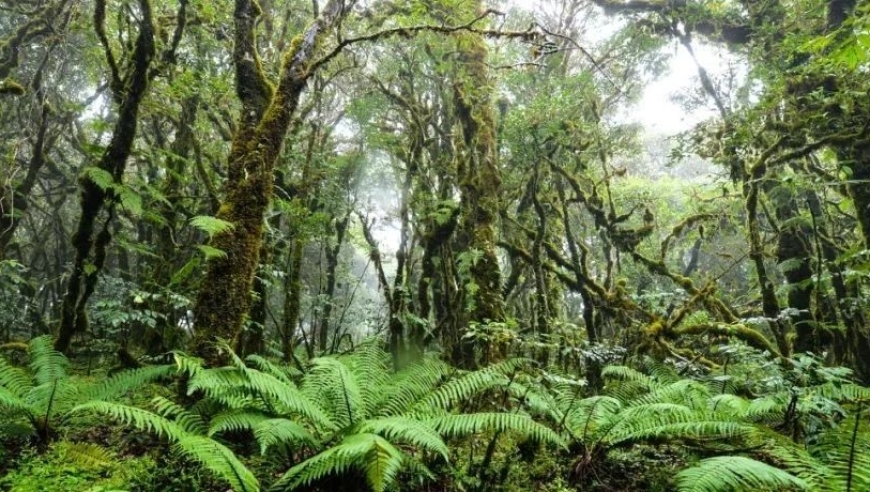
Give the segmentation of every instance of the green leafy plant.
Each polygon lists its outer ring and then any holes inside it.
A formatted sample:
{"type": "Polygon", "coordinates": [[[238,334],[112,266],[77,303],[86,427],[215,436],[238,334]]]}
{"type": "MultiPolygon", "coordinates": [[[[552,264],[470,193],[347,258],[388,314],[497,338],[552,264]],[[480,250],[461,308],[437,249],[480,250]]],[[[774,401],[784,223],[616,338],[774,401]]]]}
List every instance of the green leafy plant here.
{"type": "Polygon", "coordinates": [[[0,357],[0,407],[7,416],[0,425],[0,435],[30,434],[41,445],[45,445],[54,439],[72,415],[76,406],[91,401],[107,401],[174,372],[173,366],[152,366],[124,371],[102,381],[96,382],[70,378],[67,371],[68,361],[64,355],[54,350],[52,338],[45,336],[34,338],[29,344],[29,365],[25,368],[16,366],[0,357]]]}
{"type": "Polygon", "coordinates": [[[389,371],[389,356],[373,341],[364,344],[348,355],[314,358],[305,374],[255,355],[243,360],[232,354],[230,367],[204,368],[198,359],[177,355],[178,366],[187,376],[188,394],[202,397],[188,409],[162,398],[154,399],[155,412],[108,402],[92,402],[76,408],[106,414],[132,426],[158,434],[174,443],[180,452],[200,462],[238,490],[255,491],[260,487],[249,471],[228,448],[211,438],[223,435],[230,440],[240,432],[252,434],[262,453],[294,451],[308,457],[290,468],[269,490],[287,490],[307,486],[328,477],[360,472],[371,489],[378,492],[394,488],[400,472],[419,478],[432,478],[426,463],[432,460],[445,463],[450,453],[446,440],[483,432],[507,432],[542,442],[562,444],[561,437],[523,412],[454,413],[459,405],[468,404],[476,395],[511,383],[506,373],[516,370],[523,361],[509,361],[474,372],[460,372],[431,356],[394,374],[389,371]]]}
{"type": "Polygon", "coordinates": [[[121,458],[115,453],[93,444],[59,441],[51,445],[45,453],[37,455],[25,453],[18,457],[18,467],[0,479],[0,488],[13,492],[67,492],[71,490],[86,492],[106,492],[126,489],[131,484],[147,476],[155,464],[149,457],[129,458],[121,458]]]}

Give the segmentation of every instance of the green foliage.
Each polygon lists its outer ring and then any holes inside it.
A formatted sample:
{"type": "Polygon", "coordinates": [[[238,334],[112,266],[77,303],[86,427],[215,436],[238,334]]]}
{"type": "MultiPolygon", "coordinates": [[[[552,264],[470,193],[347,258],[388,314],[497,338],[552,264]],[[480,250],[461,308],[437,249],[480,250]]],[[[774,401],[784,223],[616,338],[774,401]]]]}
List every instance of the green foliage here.
{"type": "Polygon", "coordinates": [[[27,368],[17,367],[0,357],[0,407],[10,416],[0,426],[0,435],[27,432],[44,444],[52,441],[78,405],[86,402],[111,400],[172,373],[172,366],[151,366],[121,372],[100,382],[91,382],[70,378],[67,372],[68,361],[64,355],[54,350],[51,337],[44,336],[35,338],[29,343],[29,363],[27,368]]]}
{"type": "Polygon", "coordinates": [[[804,481],[784,471],[753,459],[737,456],[724,456],[705,459],[694,466],[681,471],[677,476],[677,484],[679,492],[737,492],[751,490],[767,490],[771,491],[784,490],[790,491],[797,490],[810,490],[804,481]]]}
{"type": "Polygon", "coordinates": [[[222,233],[233,230],[235,226],[233,223],[211,216],[205,216],[201,215],[190,218],[190,225],[206,233],[210,238],[222,233]]]}
{"type": "Polygon", "coordinates": [[[123,423],[144,431],[153,433],[172,442],[178,451],[202,464],[217,476],[227,481],[237,492],[255,492],[259,490],[259,485],[255,477],[235,455],[232,451],[216,441],[207,437],[189,432],[181,425],[157,414],[131,406],[110,402],[94,401],[77,406],[73,411],[78,412],[93,412],[106,415],[123,423]]]}
{"type": "Polygon", "coordinates": [[[457,406],[467,404],[476,396],[500,387],[508,388],[511,374],[519,371],[526,361],[515,359],[476,371],[462,373],[429,356],[391,375],[388,355],[372,339],[346,355],[314,358],[304,375],[256,355],[243,360],[231,353],[231,366],[204,369],[199,360],[177,354],[177,367],[188,376],[187,393],[203,397],[187,410],[163,398],[153,402],[159,413],[111,403],[94,402],[76,409],[96,411],[170,440],[180,451],[203,464],[236,487],[254,487],[247,471],[216,438],[250,432],[262,453],[300,452],[309,457],[291,468],[270,488],[276,490],[312,484],[327,477],[353,472],[362,474],[373,491],[392,489],[400,471],[422,479],[433,477],[423,459],[446,463],[450,453],[445,438],[453,439],[484,433],[505,433],[541,442],[563,445],[562,437],[524,413],[454,413],[457,406]]]}
{"type": "Polygon", "coordinates": [[[149,458],[121,458],[115,454],[93,444],[60,441],[51,445],[46,452],[38,456],[27,453],[17,458],[18,466],[12,471],[0,479],[0,488],[13,492],[66,492],[70,491],[95,492],[105,492],[128,489],[130,485],[149,475],[155,463],[149,458]]]}

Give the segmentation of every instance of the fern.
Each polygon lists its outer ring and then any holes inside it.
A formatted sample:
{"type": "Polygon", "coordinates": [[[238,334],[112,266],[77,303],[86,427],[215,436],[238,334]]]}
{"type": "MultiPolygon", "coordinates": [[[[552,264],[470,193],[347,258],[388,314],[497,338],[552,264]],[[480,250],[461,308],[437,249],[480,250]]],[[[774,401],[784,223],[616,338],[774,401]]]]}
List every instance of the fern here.
{"type": "Polygon", "coordinates": [[[421,411],[448,410],[460,402],[467,401],[473,396],[486,390],[502,386],[506,388],[510,381],[506,375],[517,371],[529,361],[523,359],[510,359],[501,363],[462,375],[445,383],[416,404],[415,408],[421,411]]]}
{"type": "Polygon", "coordinates": [[[398,472],[409,457],[382,437],[374,434],[361,433],[346,437],[342,442],[292,468],[269,489],[273,491],[292,490],[300,486],[309,485],[331,475],[341,475],[353,468],[364,472],[367,483],[374,492],[382,492],[395,484],[395,479],[398,472]]]}
{"type": "Polygon", "coordinates": [[[383,418],[367,420],[359,426],[358,432],[376,434],[382,436],[393,442],[409,444],[423,450],[429,451],[441,455],[446,461],[450,452],[440,435],[436,426],[415,419],[398,417],[383,418]]]}
{"type": "Polygon", "coordinates": [[[111,400],[154,381],[173,375],[175,372],[175,367],[168,365],[162,365],[160,366],[150,366],[122,371],[109,378],[82,391],[82,399],[93,400],[111,400]]]}
{"type": "Polygon", "coordinates": [[[45,444],[55,437],[59,426],[64,422],[75,406],[93,400],[110,400],[174,372],[173,366],[155,366],[121,372],[112,377],[97,383],[88,383],[84,381],[72,381],[67,372],[68,362],[64,355],[54,350],[52,338],[46,336],[32,339],[28,345],[29,363],[26,369],[11,365],[8,361],[0,359],[0,409],[5,410],[8,416],[19,419],[4,427],[11,432],[18,432],[25,421],[34,436],[45,444]]]}
{"type": "Polygon", "coordinates": [[[564,440],[548,427],[536,422],[527,415],[502,413],[475,413],[473,414],[447,415],[431,419],[428,423],[441,434],[450,437],[461,437],[488,431],[504,432],[509,431],[515,432],[522,436],[540,442],[555,444],[559,446],[565,446],[564,440]]]}
{"type": "Polygon", "coordinates": [[[233,230],[235,228],[235,224],[212,216],[196,216],[190,219],[190,225],[206,233],[210,238],[222,233],[233,230]]]}
{"type": "Polygon", "coordinates": [[[304,445],[315,447],[320,443],[300,424],[291,420],[280,418],[264,419],[253,426],[254,435],[260,446],[262,454],[266,454],[268,448],[277,444],[304,445]]]}
{"type": "Polygon", "coordinates": [[[408,366],[388,380],[380,389],[380,397],[373,405],[373,415],[380,416],[398,415],[409,411],[416,403],[427,395],[444,380],[448,377],[450,369],[446,363],[435,358],[429,357],[418,363],[408,366]]]}
{"type": "Polygon", "coordinates": [[[683,470],[676,475],[677,487],[680,492],[740,492],[754,490],[764,490],[768,491],[783,490],[809,490],[808,483],[784,471],[759,461],[741,456],[723,456],[705,459],[694,466],[683,470]]]}
{"type": "Polygon", "coordinates": [[[221,444],[209,438],[188,432],[180,425],[157,414],[138,408],[110,402],[93,401],[75,407],[72,412],[94,412],[106,415],[123,423],[167,439],[183,454],[192,458],[202,464],[216,475],[225,480],[237,491],[254,492],[259,491],[259,485],[255,477],[238,459],[231,451],[221,444]]]}
{"type": "MultiPolygon", "coordinates": [[[[251,432],[264,455],[277,447],[282,450],[311,449],[315,454],[292,468],[272,486],[277,491],[311,484],[327,476],[344,474],[352,469],[365,476],[369,487],[376,491],[395,488],[396,476],[401,470],[419,477],[432,477],[420,458],[448,460],[450,450],[443,439],[467,437],[473,434],[509,432],[530,440],[565,446],[563,437],[525,413],[490,413],[450,414],[454,408],[485,392],[499,388],[516,401],[534,402],[534,412],[543,414],[555,408],[552,398],[520,383],[529,379],[518,373],[529,361],[517,358],[473,372],[458,372],[431,356],[395,374],[389,373],[390,359],[377,341],[368,341],[349,354],[312,359],[304,375],[256,355],[243,360],[230,351],[230,366],[205,369],[199,360],[175,353],[176,370],[188,374],[187,394],[203,396],[187,409],[162,398],[153,401],[158,413],[104,402],[94,402],[78,407],[76,411],[95,411],[172,441],[183,452],[201,462],[237,488],[251,484],[239,462],[213,438],[227,432],[251,432]]],[[[135,374],[127,377],[135,382],[135,374]]]]}
{"type": "Polygon", "coordinates": [[[349,426],[362,419],[366,414],[365,402],[362,397],[361,386],[349,367],[342,360],[332,357],[323,357],[312,360],[313,367],[306,376],[302,386],[303,393],[310,398],[319,398],[330,413],[331,420],[341,427],[349,426]]]}
{"type": "Polygon", "coordinates": [[[32,339],[29,345],[30,365],[30,370],[37,385],[49,384],[67,378],[66,370],[68,362],[65,356],[59,352],[54,350],[52,338],[47,336],[43,336],[32,339]]]}
{"type": "Polygon", "coordinates": [[[118,458],[110,451],[98,445],[90,443],[74,443],[62,441],[52,446],[59,451],[62,456],[74,463],[90,468],[107,468],[115,464],[118,458]]]}

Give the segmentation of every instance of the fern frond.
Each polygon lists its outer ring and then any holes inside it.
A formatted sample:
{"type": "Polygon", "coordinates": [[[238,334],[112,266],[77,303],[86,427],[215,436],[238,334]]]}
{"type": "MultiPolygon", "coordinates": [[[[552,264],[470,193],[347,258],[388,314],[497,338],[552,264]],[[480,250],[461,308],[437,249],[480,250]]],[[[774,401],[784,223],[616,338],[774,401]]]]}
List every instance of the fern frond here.
{"type": "Polygon", "coordinates": [[[809,490],[807,483],[799,478],[784,471],[757,460],[739,456],[723,456],[710,458],[701,461],[696,465],[678,473],[676,479],[678,490],[682,492],[741,492],[753,490],[775,491],[780,490],[809,490]]]}
{"type": "Polygon", "coordinates": [[[745,416],[749,410],[750,402],[744,398],[730,393],[723,393],[711,397],[709,401],[710,410],[717,413],[739,417],[745,416]]]}
{"type": "Polygon", "coordinates": [[[600,395],[584,399],[565,409],[567,416],[564,423],[575,437],[584,443],[602,427],[608,427],[612,425],[611,418],[622,409],[622,403],[617,399],[607,396],[600,395]]]}
{"type": "Polygon", "coordinates": [[[333,423],[320,407],[310,401],[292,382],[288,383],[269,374],[249,368],[223,367],[218,368],[199,370],[191,379],[188,386],[188,394],[201,390],[220,401],[224,401],[230,408],[244,408],[248,402],[236,399],[242,396],[242,391],[275,404],[280,404],[284,411],[305,416],[317,425],[332,429],[333,423]]]}
{"type": "Polygon", "coordinates": [[[810,447],[810,453],[825,464],[839,479],[844,486],[841,490],[861,491],[870,489],[870,431],[865,417],[859,412],[842,421],[838,426],[822,434],[814,445],[810,447]]]}
{"type": "Polygon", "coordinates": [[[789,439],[784,436],[771,432],[771,445],[765,450],[765,454],[780,468],[804,480],[814,492],[841,492],[847,490],[845,477],[840,475],[821,460],[817,459],[802,446],[797,446],[789,439]]]}
{"type": "Polygon", "coordinates": [[[472,397],[486,390],[501,386],[507,386],[510,380],[506,375],[520,369],[528,361],[524,359],[511,359],[476,371],[464,374],[449,381],[436,389],[414,406],[417,411],[448,410],[457,404],[468,400],[472,397]]]}
{"type": "Polygon", "coordinates": [[[599,432],[594,435],[595,439],[599,440],[605,443],[614,444],[621,442],[628,436],[643,432],[645,430],[667,425],[690,422],[695,416],[694,412],[689,408],[683,405],[668,403],[654,403],[645,405],[627,407],[617,414],[611,417],[610,422],[602,426],[603,432],[599,432]]]}
{"type": "Polygon", "coordinates": [[[380,398],[373,406],[372,415],[385,417],[404,413],[410,410],[415,403],[432,392],[434,388],[446,378],[451,368],[442,361],[434,357],[428,357],[421,362],[408,366],[397,373],[384,385],[380,389],[380,398]]]}
{"type": "Polygon", "coordinates": [[[160,365],[158,366],[149,366],[133,369],[124,370],[98,384],[92,386],[83,391],[81,396],[83,401],[94,400],[110,400],[164,377],[174,374],[177,369],[171,365],[160,365]]]}
{"type": "Polygon", "coordinates": [[[708,387],[699,382],[689,379],[684,379],[654,388],[648,393],[640,396],[632,401],[630,405],[642,405],[656,403],[678,403],[694,409],[698,409],[706,407],[711,396],[708,387]]]}
{"type": "Polygon", "coordinates": [[[337,358],[343,361],[353,374],[356,381],[366,383],[359,386],[360,390],[360,405],[363,410],[363,415],[369,416],[382,396],[380,391],[389,379],[390,371],[390,356],[382,349],[382,341],[372,338],[362,342],[351,354],[337,358]]]}
{"type": "Polygon", "coordinates": [[[227,481],[237,491],[256,492],[260,489],[257,480],[229,449],[212,439],[188,433],[179,425],[157,414],[134,407],[103,401],[93,401],[75,407],[72,411],[77,412],[91,411],[107,415],[114,419],[138,429],[150,432],[170,440],[184,454],[194,459],[221,478],[227,481]]]}
{"type": "Polygon", "coordinates": [[[439,434],[432,426],[415,419],[398,417],[393,417],[369,420],[360,425],[359,432],[377,434],[393,442],[410,444],[420,449],[439,454],[447,461],[449,450],[439,434]]]}
{"type": "Polygon", "coordinates": [[[160,437],[175,441],[188,434],[179,425],[157,414],[135,407],[111,402],[99,401],[90,401],[72,408],[71,413],[86,412],[93,412],[106,415],[127,425],[133,426],[137,429],[152,433],[160,437]]]}
{"type": "Polygon", "coordinates": [[[813,388],[814,392],[825,398],[836,401],[841,403],[846,402],[870,401],[870,388],[855,384],[827,383],[813,388]]]}
{"type": "Polygon", "coordinates": [[[41,384],[32,388],[30,392],[25,396],[24,400],[34,412],[50,419],[54,415],[67,412],[73,406],[81,401],[79,387],[67,378],[64,378],[41,384]]]}
{"type": "Polygon", "coordinates": [[[250,470],[237,458],[233,452],[221,444],[209,438],[187,434],[182,436],[175,443],[176,448],[186,455],[191,457],[203,465],[217,476],[227,481],[236,492],[256,492],[260,490],[258,481],[250,470]]]}
{"type": "Polygon", "coordinates": [[[304,395],[323,403],[323,407],[331,414],[331,420],[341,428],[348,427],[361,420],[365,419],[367,415],[359,383],[350,368],[341,359],[334,357],[320,357],[313,360],[311,369],[304,379],[302,389],[304,395]]]}
{"type": "Polygon", "coordinates": [[[603,368],[601,374],[603,378],[614,379],[620,381],[633,382],[639,384],[646,389],[650,390],[658,386],[658,383],[650,376],[642,372],[627,366],[608,366],[603,368]]]}
{"type": "Polygon", "coordinates": [[[398,449],[385,439],[373,439],[372,447],[367,454],[364,466],[367,482],[374,492],[382,492],[395,482],[396,477],[405,459],[405,455],[398,449]]]}
{"type": "Polygon", "coordinates": [[[687,441],[698,442],[720,440],[726,441],[741,438],[745,439],[753,435],[755,431],[753,427],[734,422],[713,420],[682,422],[651,426],[644,425],[630,430],[625,429],[612,433],[608,441],[612,446],[643,442],[649,443],[681,441],[687,441]]]}
{"type": "Polygon", "coordinates": [[[513,381],[508,387],[508,391],[512,398],[518,403],[522,405],[532,413],[541,416],[546,416],[557,422],[561,422],[565,416],[553,396],[544,391],[539,391],[535,386],[534,382],[529,383],[513,381]]]}
{"type": "Polygon", "coordinates": [[[34,338],[30,342],[30,361],[29,366],[37,385],[45,384],[64,379],[67,377],[66,369],[69,363],[66,357],[61,353],[55,350],[53,346],[53,339],[49,336],[42,336],[34,338]]]}
{"type": "Polygon", "coordinates": [[[75,464],[90,468],[107,468],[113,465],[117,462],[117,458],[112,452],[101,446],[91,443],[74,443],[66,441],[55,443],[53,447],[58,450],[63,457],[75,464]]]}
{"type": "Polygon", "coordinates": [[[186,353],[175,351],[177,352],[173,352],[173,356],[177,370],[181,374],[185,374],[191,377],[195,376],[199,372],[204,369],[203,363],[202,359],[185,354],[186,353]]]}
{"type": "Polygon", "coordinates": [[[0,356],[0,388],[4,388],[10,393],[18,398],[22,398],[32,389],[33,385],[29,374],[22,368],[14,366],[0,356]]]}
{"type": "Polygon", "coordinates": [[[247,378],[244,372],[234,367],[222,367],[196,370],[194,366],[188,366],[188,369],[192,369],[196,372],[191,375],[187,385],[188,395],[201,391],[209,395],[215,395],[227,390],[243,387],[247,384],[247,378]]]}
{"type": "Polygon", "coordinates": [[[648,375],[659,384],[669,384],[677,382],[683,379],[676,371],[674,366],[652,358],[646,358],[640,365],[642,372],[648,375]]]}
{"type": "Polygon", "coordinates": [[[770,423],[776,422],[780,422],[784,416],[788,408],[788,399],[786,395],[780,394],[751,400],[743,415],[747,419],[755,421],[762,421],[770,423]]]}
{"type": "Polygon", "coordinates": [[[24,400],[3,387],[0,387],[0,409],[2,409],[4,414],[8,415],[23,414],[29,417],[33,415],[33,410],[29,404],[24,400]]]}
{"type": "Polygon", "coordinates": [[[252,369],[247,369],[246,374],[248,381],[246,385],[248,389],[269,397],[281,404],[286,412],[294,413],[304,416],[317,425],[327,428],[332,428],[334,424],[322,409],[310,400],[292,383],[286,383],[271,375],[252,369]]]}
{"type": "Polygon", "coordinates": [[[235,409],[223,412],[214,417],[210,424],[207,435],[210,437],[223,432],[235,432],[247,430],[252,430],[260,423],[269,418],[268,416],[262,413],[256,413],[243,409],[235,409]]]}
{"type": "Polygon", "coordinates": [[[295,385],[294,379],[302,375],[300,371],[294,367],[284,364],[276,364],[257,354],[253,354],[246,357],[246,361],[252,366],[262,372],[269,374],[286,383],[295,385]]]}
{"type": "Polygon", "coordinates": [[[475,413],[471,414],[462,414],[446,415],[429,419],[427,423],[433,427],[439,434],[448,437],[462,437],[488,431],[496,432],[514,432],[522,436],[539,442],[550,443],[565,447],[565,442],[559,435],[549,428],[535,421],[528,415],[501,413],[475,413]]]}
{"type": "Polygon", "coordinates": [[[317,440],[300,424],[291,420],[282,418],[263,419],[253,426],[254,435],[261,448],[261,454],[265,454],[268,448],[277,444],[307,445],[314,446],[317,444],[317,440]]]}
{"type": "Polygon", "coordinates": [[[195,434],[205,434],[207,430],[206,424],[201,415],[197,413],[190,411],[172,401],[159,396],[152,399],[152,403],[157,411],[158,414],[166,418],[175,421],[184,431],[195,434]]]}
{"type": "Polygon", "coordinates": [[[406,459],[406,455],[381,437],[374,434],[361,434],[350,435],[337,445],[293,467],[269,489],[274,491],[293,490],[301,486],[311,485],[329,475],[340,475],[352,468],[365,472],[367,482],[374,492],[382,492],[394,483],[396,475],[406,459]]]}

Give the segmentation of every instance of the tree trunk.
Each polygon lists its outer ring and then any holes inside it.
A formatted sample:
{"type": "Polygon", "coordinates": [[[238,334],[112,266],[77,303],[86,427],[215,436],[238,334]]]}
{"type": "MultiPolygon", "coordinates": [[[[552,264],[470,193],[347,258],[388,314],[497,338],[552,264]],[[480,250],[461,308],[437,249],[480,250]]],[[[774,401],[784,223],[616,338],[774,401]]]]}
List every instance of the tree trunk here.
{"type": "MultiPolygon", "coordinates": [[[[499,208],[500,176],[496,146],[494,115],[490,103],[491,84],[488,78],[486,61],[487,49],[484,41],[478,34],[460,34],[459,65],[454,85],[454,97],[456,116],[461,128],[461,139],[457,144],[458,171],[460,182],[462,217],[460,223],[460,235],[463,239],[463,248],[468,264],[468,278],[462,279],[464,290],[464,309],[463,324],[504,321],[504,304],[502,292],[500,267],[496,253],[496,220],[499,208]]],[[[462,367],[476,366],[474,342],[467,341],[454,348],[453,362],[462,367]]],[[[500,347],[491,347],[499,358],[500,347]]],[[[483,10],[478,1],[477,10],[483,10]]]]}
{"type": "MultiPolygon", "coordinates": [[[[76,256],[61,307],[61,316],[55,348],[62,352],[67,352],[73,336],[87,330],[88,322],[85,310],[89,298],[94,292],[99,274],[104,264],[111,235],[109,228],[114,215],[115,195],[104,183],[98,184],[94,175],[82,177],[80,194],[81,214],[72,241],[76,256]]],[[[132,149],[137,130],[139,108],[147,90],[152,60],[155,54],[154,35],[151,6],[149,0],[140,0],[138,31],[135,47],[130,58],[130,71],[122,80],[106,40],[104,46],[112,70],[111,81],[114,99],[119,103],[119,109],[111,140],[96,167],[97,171],[108,174],[115,185],[120,183],[132,149]]],[[[97,34],[104,40],[105,0],[98,0],[95,9],[94,21],[97,34]]]]}
{"type": "Polygon", "coordinates": [[[320,42],[349,11],[349,6],[340,0],[332,0],[325,5],[317,18],[305,31],[294,39],[284,56],[277,88],[273,91],[262,70],[256,48],[255,24],[260,11],[258,5],[250,0],[235,0],[235,44],[233,60],[236,71],[236,92],[242,103],[242,111],[233,140],[229,161],[228,177],[224,189],[224,198],[216,216],[233,224],[231,229],[214,236],[212,246],[224,251],[225,256],[210,260],[195,306],[197,329],[191,348],[193,353],[202,357],[210,365],[219,365],[227,361],[226,356],[214,346],[218,339],[236,342],[250,307],[250,291],[258,262],[263,233],[263,217],[273,192],[274,168],[308,78],[320,42]]]}

